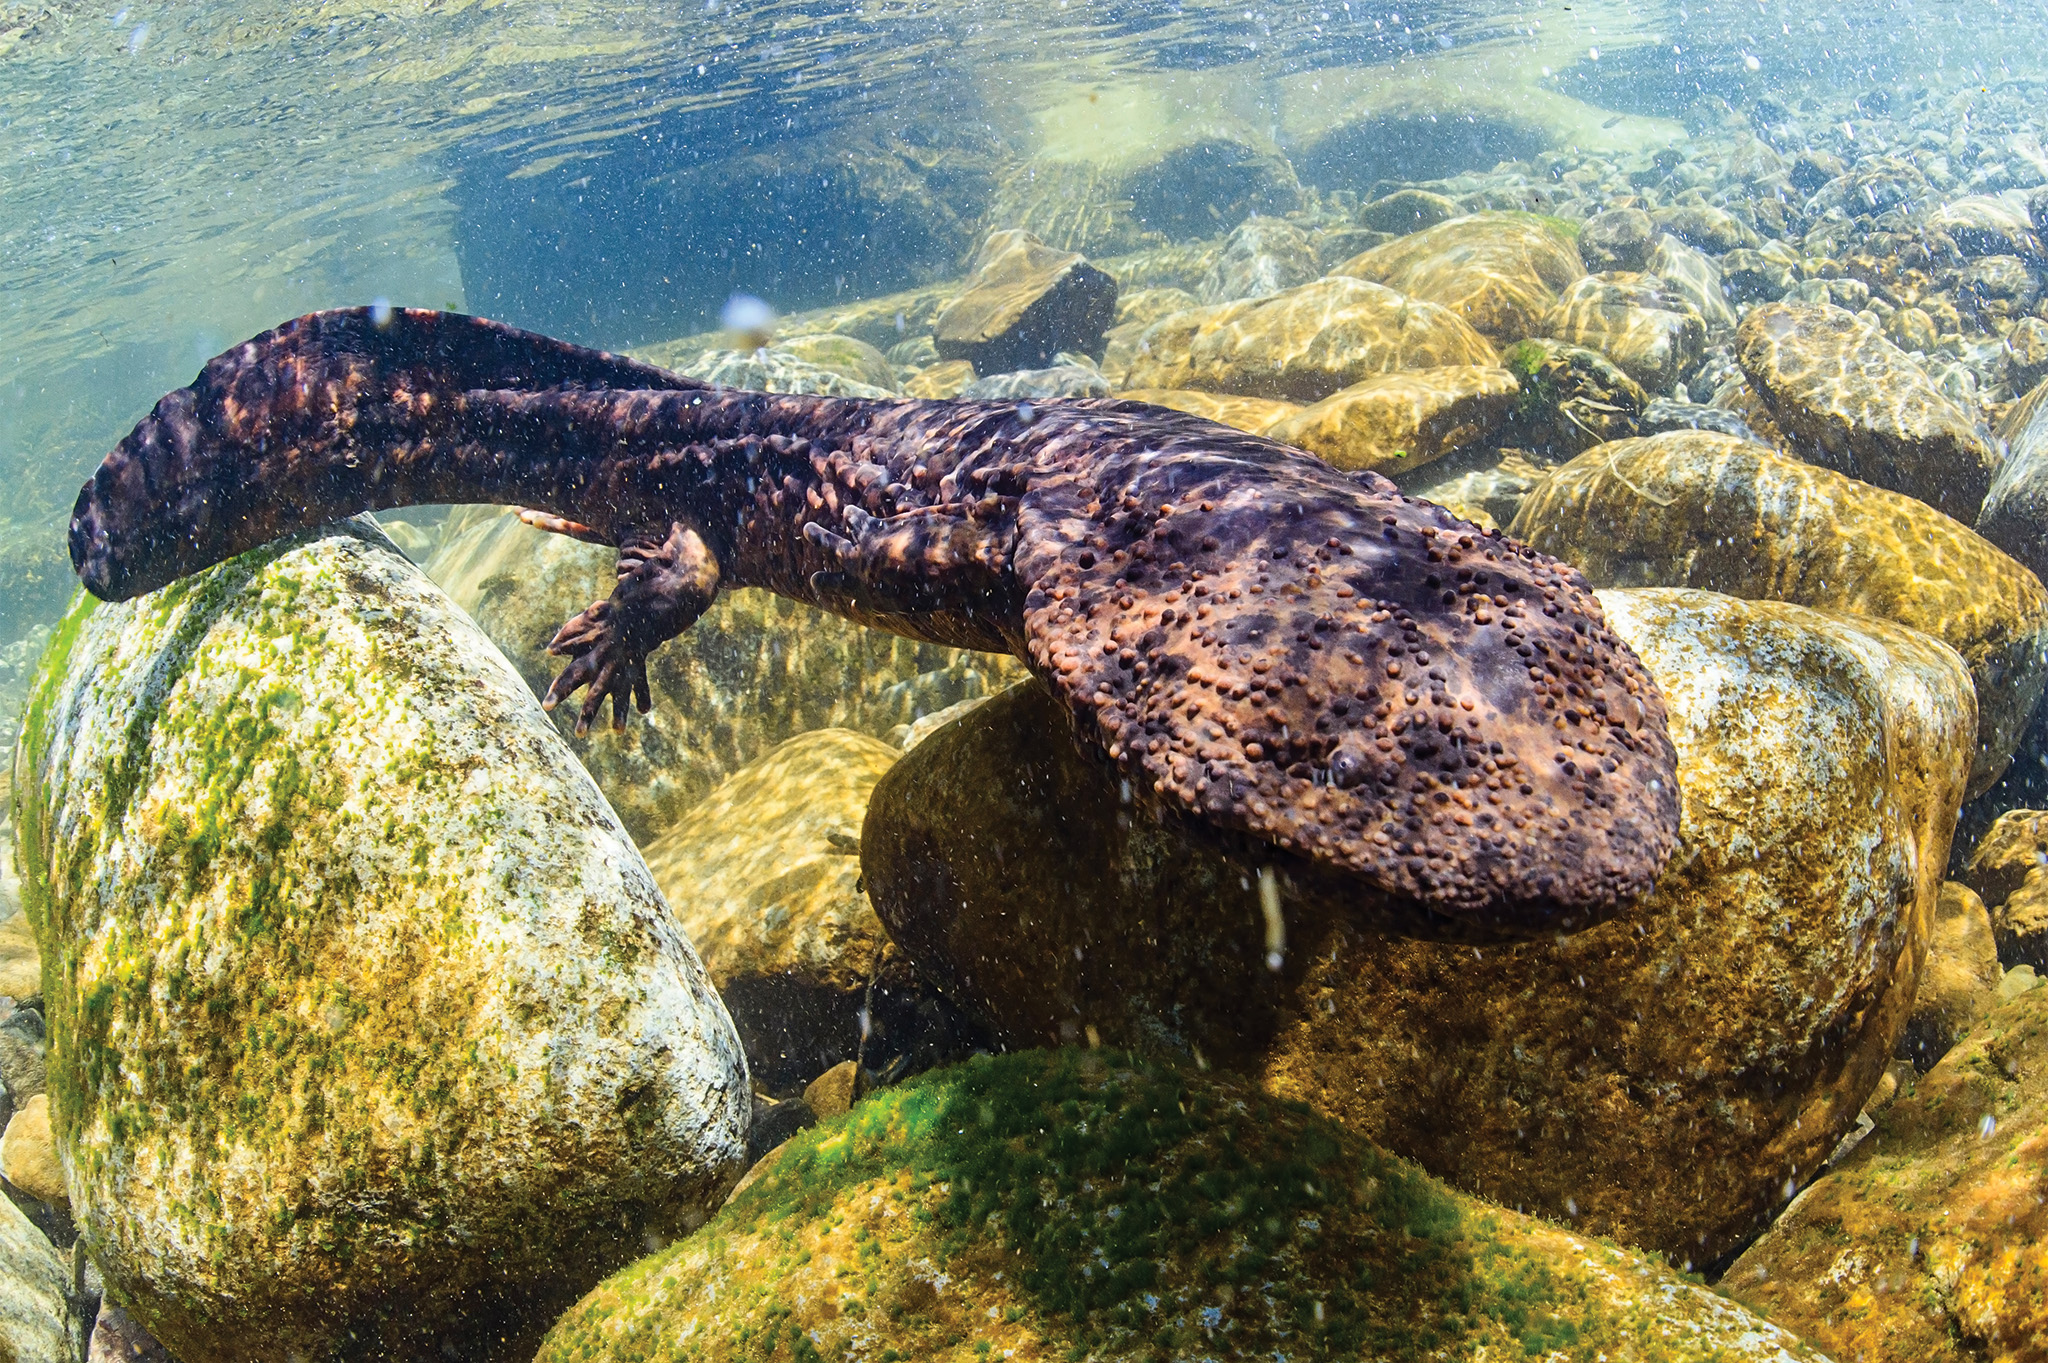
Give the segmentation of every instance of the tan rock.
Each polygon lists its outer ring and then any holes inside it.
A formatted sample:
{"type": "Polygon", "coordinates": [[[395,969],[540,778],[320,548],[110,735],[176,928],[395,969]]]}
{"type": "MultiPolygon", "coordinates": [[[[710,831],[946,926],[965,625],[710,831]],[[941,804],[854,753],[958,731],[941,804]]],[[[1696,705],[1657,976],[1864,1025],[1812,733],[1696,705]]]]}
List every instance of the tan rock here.
{"type": "Polygon", "coordinates": [[[1115,320],[1117,327],[1135,323],[1149,325],[1175,313],[1200,306],[1202,301],[1186,289],[1168,286],[1124,290],[1120,292],[1115,320]]]}
{"type": "Polygon", "coordinates": [[[1976,521],[1978,531],[2038,574],[2048,570],[2048,379],[2042,380],[2004,414],[1995,432],[2006,445],[2005,457],[1991,483],[1976,521]]]}
{"type": "Polygon", "coordinates": [[[897,386],[895,374],[885,354],[878,347],[854,337],[830,333],[814,333],[777,339],[774,347],[813,365],[836,372],[849,379],[885,391],[894,390],[897,386]]]}
{"type": "Polygon", "coordinates": [[[1618,272],[1581,278],[1566,289],[1542,320],[1541,332],[1569,344],[1586,346],[1602,353],[1651,393],[1666,392],[1699,362],[1707,340],[1705,322],[1682,293],[1655,275],[1618,272]]]}
{"type": "Polygon", "coordinates": [[[69,1198],[52,1134],[47,1094],[38,1094],[28,1099],[15,1110],[0,1137],[0,1176],[30,1197],[60,1207],[69,1207],[69,1198]]]}
{"type": "Polygon", "coordinates": [[[2015,1363],[2039,1358],[2048,1330],[2048,990],[2022,994],[1986,1015],[1957,1047],[1876,1117],[1876,1128],[1733,1264],[1720,1287],[1841,1360],[1912,1360],[1916,1363],[2015,1363]]]}
{"type": "Polygon", "coordinates": [[[1991,919],[1982,900],[1968,887],[1951,881],[1942,886],[1936,907],[1930,944],[1912,1014],[1898,1052],[1924,1071],[1945,1055],[1977,1019],[1997,1003],[2002,975],[1991,919]]]}
{"type": "Polygon", "coordinates": [[[1515,408],[1515,438],[1557,458],[1567,458],[1599,443],[1636,436],[1639,421],[1650,400],[1637,382],[1597,350],[1542,337],[1521,341],[1504,352],[1503,363],[1521,382],[1522,394],[1515,408]]]}
{"type": "Polygon", "coordinates": [[[1988,905],[1995,907],[2005,902],[2031,875],[2048,870],[2048,812],[2017,809],[2002,813],[1972,849],[1963,874],[1963,882],[1978,893],[1988,905]]]}
{"type": "Polygon", "coordinates": [[[1736,327],[1738,318],[1726,295],[1720,268],[1702,252],[1668,234],[1658,237],[1642,269],[1661,280],[1700,315],[1712,336],[1736,327]]]}
{"type": "Polygon", "coordinates": [[[1563,290],[1586,272],[1567,223],[1526,213],[1490,212],[1451,219],[1368,251],[1338,267],[1333,273],[1379,282],[1410,296],[1447,307],[1494,341],[1508,343],[1541,333],[1541,320],[1563,290]]]}
{"type": "Polygon", "coordinates": [[[1459,205],[1447,197],[1424,190],[1408,188],[1396,191],[1364,205],[1359,210],[1357,219],[1362,227],[1403,236],[1428,229],[1460,215],[1459,205]]]}
{"type": "Polygon", "coordinates": [[[1603,593],[1609,620],[1654,673],[1670,707],[1683,801],[1680,850],[1654,896],[1612,921],[1560,940],[1481,948],[1379,936],[1359,924],[1353,902],[1336,902],[1184,839],[1127,804],[1117,784],[1055,740],[1061,720],[1035,686],[1001,695],[908,755],[876,789],[862,845],[868,890],[893,937],[946,993],[1018,1046],[1068,1039],[1168,1049],[1257,1075],[1270,1091],[1303,1101],[1459,1185],[1701,1264],[1739,1243],[1821,1165],[1888,1063],[1909,1014],[1964,778],[1974,705],[1966,669],[1946,646],[1890,623],[1683,590],[1603,593]]]}
{"type": "Polygon", "coordinates": [[[1500,367],[1451,366],[1376,375],[1344,389],[1265,429],[1267,437],[1302,448],[1343,469],[1405,474],[1454,452],[1482,443],[1502,424],[1521,391],[1515,375],[1500,367]]]}
{"type": "Polygon", "coordinates": [[[1801,455],[1867,482],[1913,496],[1968,524],[1975,521],[1999,465],[1999,457],[1973,418],[1939,390],[1923,369],[1859,315],[1828,304],[1782,302],[1760,306],[1746,317],[1737,332],[1736,356],[1750,384],[1801,455]]]}
{"type": "MultiPolygon", "coordinates": [[[[764,592],[725,591],[690,631],[651,654],[649,669],[654,705],[649,716],[634,716],[623,735],[596,728],[586,739],[573,736],[573,706],[557,709],[554,722],[639,843],[650,843],[719,782],[795,734],[832,726],[881,736],[918,716],[1017,679],[1023,668],[1007,656],[968,653],[884,634],[764,592]]],[[[468,512],[426,569],[478,623],[540,696],[563,664],[543,648],[560,624],[612,590],[615,554],[610,549],[533,531],[494,507],[468,512]]]]}
{"type": "Polygon", "coordinates": [[[1522,504],[1510,533],[1579,567],[1597,587],[1680,586],[1886,618],[1939,638],[1965,657],[1977,691],[1980,727],[1971,779],[1972,795],[1983,792],[2007,768],[2048,679],[2048,593],[2036,577],[1987,541],[1924,503],[1716,432],[1677,431],[1595,447],[1553,472],[1522,504]]]}
{"type": "Polygon", "coordinates": [[[1358,279],[1330,277],[1265,298],[1203,307],[1171,316],[1149,327],[1134,345],[1134,358],[1121,376],[1111,373],[1120,388],[1194,389],[1312,402],[1375,373],[1446,365],[1494,365],[1498,359],[1489,343],[1449,310],[1358,279]]]}
{"type": "Polygon", "coordinates": [[[1118,397],[1165,407],[1199,416],[1255,434],[1263,434],[1273,425],[1301,411],[1300,405],[1276,400],[1189,390],[1131,389],[1116,393],[1118,397]]]}
{"type": "Polygon", "coordinates": [[[1305,231],[1284,219],[1254,215],[1230,232],[1196,292],[1202,303],[1216,303],[1269,295],[1307,282],[1319,276],[1316,250],[1305,231]]]}
{"type": "Polygon", "coordinates": [[[781,1357],[780,1340],[799,1340],[789,1356],[1048,1362],[1068,1357],[1120,1363],[1199,1357],[1225,1363],[1288,1358],[1603,1359],[1618,1363],[1824,1363],[1794,1337],[1646,1256],[1487,1203],[1439,1183],[1328,1121],[1221,1076],[1180,1072],[1113,1053],[1065,1051],[979,1057],[869,1098],[850,1114],[794,1135],[704,1230],[615,1276],[559,1320],[537,1363],[611,1363],[665,1357],[781,1357]]]}
{"type": "Polygon", "coordinates": [[[26,915],[18,913],[0,923],[0,995],[19,999],[41,994],[40,960],[26,915]]]}
{"type": "Polygon", "coordinates": [[[942,358],[972,360],[978,373],[987,374],[1046,366],[1060,350],[1101,355],[1103,333],[1113,321],[1118,284],[1113,277],[1088,264],[1081,254],[1050,249],[1029,232],[1013,229],[991,233],[978,250],[963,290],[933,318],[933,334],[942,358]]]}
{"type": "Polygon", "coordinates": [[[8,1196],[0,1195],[0,1359],[13,1363],[77,1363],[84,1351],[84,1331],[71,1300],[72,1275],[65,1259],[8,1196]]]}
{"type": "Polygon", "coordinates": [[[971,362],[964,360],[950,360],[928,366],[910,378],[903,389],[906,396],[924,399],[952,399],[976,379],[977,375],[971,362]]]}
{"type": "Polygon", "coordinates": [[[836,1065],[812,1081],[803,1092],[803,1101],[820,1120],[827,1119],[846,1113],[864,1094],[863,1073],[857,1060],[847,1060],[836,1065]]]}
{"type": "Polygon", "coordinates": [[[671,829],[644,849],[649,867],[734,1019],[756,1084],[778,1092],[804,1082],[859,1050],[867,991],[881,969],[890,944],[858,884],[860,832],[871,788],[902,754],[876,738],[844,729],[822,729],[793,737],[724,780],[671,829]]]}

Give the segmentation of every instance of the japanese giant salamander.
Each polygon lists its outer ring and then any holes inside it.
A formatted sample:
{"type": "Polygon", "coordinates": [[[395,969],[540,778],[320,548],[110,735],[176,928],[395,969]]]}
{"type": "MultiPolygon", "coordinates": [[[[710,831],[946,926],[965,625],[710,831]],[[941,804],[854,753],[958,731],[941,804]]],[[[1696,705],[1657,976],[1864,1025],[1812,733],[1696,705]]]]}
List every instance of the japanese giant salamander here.
{"type": "Polygon", "coordinates": [[[579,733],[609,697],[619,726],[629,698],[648,709],[647,654],[688,628],[723,587],[760,587],[914,639],[1015,654],[1058,696],[1083,744],[1112,761],[1152,807],[1295,865],[1473,928],[1511,935],[1596,922],[1651,888],[1677,840],[1678,792],[1663,699],[1639,659],[1614,635],[1578,572],[1366,474],[1348,474],[1295,449],[1176,411],[1119,399],[953,402],[762,394],[711,386],[644,364],[452,313],[355,309],[308,315],[228,351],[155,406],[82,488],[70,527],[71,560],[92,594],[122,601],[291,532],[368,510],[437,503],[516,504],[530,524],[618,548],[616,589],[560,628],[549,649],[571,659],[544,699],[550,708],[584,687],[579,733]]]}

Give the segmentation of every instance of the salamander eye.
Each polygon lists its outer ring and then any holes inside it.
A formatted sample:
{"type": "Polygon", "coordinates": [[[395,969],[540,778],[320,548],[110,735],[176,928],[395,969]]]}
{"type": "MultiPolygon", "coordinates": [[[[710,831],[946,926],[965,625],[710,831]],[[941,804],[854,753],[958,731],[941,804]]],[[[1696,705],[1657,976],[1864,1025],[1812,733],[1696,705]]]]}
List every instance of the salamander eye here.
{"type": "Polygon", "coordinates": [[[1348,738],[1339,744],[1331,755],[1328,765],[1330,783],[1336,787],[1346,789],[1356,786],[1365,778],[1369,766],[1364,752],[1348,738]]]}

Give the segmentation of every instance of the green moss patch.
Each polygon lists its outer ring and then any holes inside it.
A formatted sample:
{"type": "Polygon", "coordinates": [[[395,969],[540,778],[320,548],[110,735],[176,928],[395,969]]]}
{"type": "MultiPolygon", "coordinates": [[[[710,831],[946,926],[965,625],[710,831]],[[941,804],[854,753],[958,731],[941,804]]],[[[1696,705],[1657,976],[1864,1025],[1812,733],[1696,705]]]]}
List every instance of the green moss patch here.
{"type": "Polygon", "coordinates": [[[1183,1074],[1117,1053],[1062,1051],[984,1057],[877,1096],[840,1119],[801,1134],[699,1234],[616,1275],[555,1326],[542,1362],[708,1359],[804,1360],[814,1356],[900,1357],[995,1356],[1082,1358],[1420,1358],[1485,1343],[1501,1358],[1592,1355],[1655,1324],[1616,1319],[1603,1282],[1568,1256],[1531,1247],[1527,1221],[1463,1198],[1303,1109],[1214,1078],[1183,1074]]]}

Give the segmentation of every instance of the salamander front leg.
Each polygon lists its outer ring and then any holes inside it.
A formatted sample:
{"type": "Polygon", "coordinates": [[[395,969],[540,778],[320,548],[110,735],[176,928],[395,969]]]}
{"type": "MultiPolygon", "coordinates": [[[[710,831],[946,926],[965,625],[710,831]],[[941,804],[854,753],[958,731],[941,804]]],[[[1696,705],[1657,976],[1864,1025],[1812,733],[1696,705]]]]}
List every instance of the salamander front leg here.
{"type": "Polygon", "coordinates": [[[598,602],[563,625],[548,646],[549,653],[573,659],[556,679],[542,702],[549,711],[582,687],[590,688],[577,718],[576,733],[585,734],[607,695],[612,699],[613,730],[623,731],[629,694],[642,714],[652,705],[645,660],[655,647],[687,630],[715,599],[719,574],[715,556],[695,530],[676,522],[662,531],[628,535],[620,547],[616,586],[609,599],[598,602]]]}

